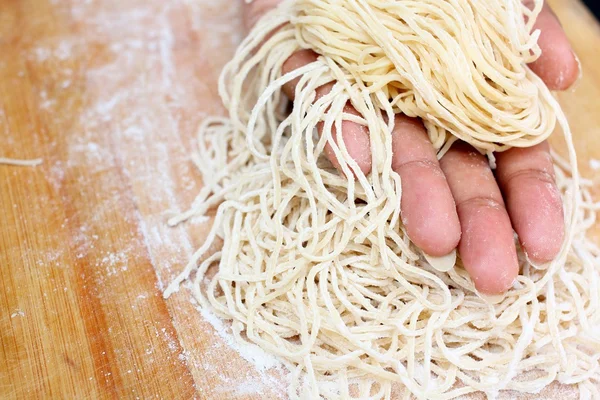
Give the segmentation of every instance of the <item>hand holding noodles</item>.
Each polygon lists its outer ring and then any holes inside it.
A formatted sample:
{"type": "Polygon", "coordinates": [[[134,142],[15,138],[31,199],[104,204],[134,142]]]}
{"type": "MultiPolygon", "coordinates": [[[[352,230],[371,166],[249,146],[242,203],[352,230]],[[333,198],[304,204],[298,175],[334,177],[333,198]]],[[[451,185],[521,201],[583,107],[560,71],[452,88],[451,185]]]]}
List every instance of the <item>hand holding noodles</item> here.
{"type": "Polygon", "coordinates": [[[554,380],[579,384],[581,390],[598,395],[600,336],[598,248],[584,237],[595,217],[589,195],[581,186],[568,125],[560,107],[543,84],[525,65],[540,54],[531,28],[542,2],[529,12],[519,1],[454,0],[450,1],[301,0],[286,3],[260,21],[221,75],[220,92],[230,118],[206,120],[200,129],[200,155],[195,159],[206,184],[191,210],[172,222],[218,207],[212,231],[186,268],[165,293],[167,297],[195,270],[193,292],[201,305],[232,321],[234,333],[285,359],[293,370],[290,398],[344,398],[371,394],[376,398],[389,398],[395,381],[420,399],[450,398],[480,390],[493,397],[500,389],[537,392],[554,380]],[[567,221],[566,239],[557,260],[542,268],[521,257],[522,272],[513,289],[495,306],[480,298],[460,262],[446,273],[434,269],[410,241],[399,221],[401,190],[399,176],[391,169],[391,133],[397,112],[421,117],[440,156],[459,137],[485,153],[514,146],[530,146],[548,137],[558,121],[568,142],[571,165],[556,159],[558,187],[563,191],[567,221]],[[333,138],[344,118],[366,125],[371,133],[372,171],[366,176],[341,141],[333,138]],[[313,49],[323,56],[313,63],[280,77],[281,64],[302,47],[313,49]],[[283,114],[281,86],[300,76],[291,115],[283,114]],[[328,143],[345,174],[339,176],[322,155],[328,143]],[[315,88],[336,79],[331,92],[315,102],[315,88]],[[217,234],[225,241],[221,251],[204,259],[217,234]],[[218,273],[205,283],[205,271],[213,264],[218,264],[218,273]],[[343,113],[348,99],[363,117],[343,113]],[[314,134],[318,123],[324,123],[321,137],[314,134]],[[535,369],[536,375],[517,376],[535,369]]]}

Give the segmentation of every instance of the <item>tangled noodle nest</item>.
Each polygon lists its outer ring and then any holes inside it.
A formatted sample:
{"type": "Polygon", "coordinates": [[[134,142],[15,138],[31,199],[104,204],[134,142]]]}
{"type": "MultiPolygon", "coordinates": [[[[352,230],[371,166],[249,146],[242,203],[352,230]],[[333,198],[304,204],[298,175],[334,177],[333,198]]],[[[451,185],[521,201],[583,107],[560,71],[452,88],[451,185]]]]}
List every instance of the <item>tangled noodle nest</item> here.
{"type": "Polygon", "coordinates": [[[526,66],[540,55],[534,23],[543,3],[538,0],[530,10],[518,0],[289,0],[261,20],[239,48],[220,76],[220,94],[230,116],[205,120],[199,131],[199,154],[194,157],[205,185],[189,211],[170,220],[172,225],[217,208],[214,223],[204,245],[164,293],[168,297],[187,279],[200,306],[231,322],[236,339],[251,342],[284,360],[291,369],[290,398],[391,398],[393,392],[424,399],[446,399],[480,391],[493,398],[502,390],[536,393],[555,380],[565,384],[578,384],[582,397],[600,398],[600,283],[600,249],[584,236],[595,221],[596,206],[588,194],[589,181],[580,179],[568,124],[557,102],[539,78],[526,66]],[[429,262],[409,239],[400,221],[401,180],[391,167],[391,136],[396,112],[422,119],[440,158],[458,138],[469,143],[493,160],[492,152],[533,145],[545,140],[559,123],[567,141],[570,163],[555,156],[557,183],[563,195],[567,222],[565,242],[557,259],[548,265],[534,265],[520,252],[521,274],[508,294],[493,301],[477,293],[459,258],[447,272],[429,262]],[[345,119],[368,126],[372,150],[372,172],[365,176],[336,135],[345,119]],[[289,56],[305,47],[321,54],[317,61],[283,76],[280,69],[289,56]],[[281,89],[284,84],[298,78],[292,113],[288,113],[281,89]],[[323,155],[326,143],[330,144],[344,173],[338,173],[323,155]],[[335,80],[332,92],[316,100],[315,88],[335,80]],[[344,106],[349,100],[363,117],[344,113],[344,106]],[[223,249],[210,255],[216,236],[223,239],[223,249]],[[206,270],[217,265],[217,274],[209,278],[206,270]],[[321,136],[315,132],[318,123],[324,124],[321,136]]]}

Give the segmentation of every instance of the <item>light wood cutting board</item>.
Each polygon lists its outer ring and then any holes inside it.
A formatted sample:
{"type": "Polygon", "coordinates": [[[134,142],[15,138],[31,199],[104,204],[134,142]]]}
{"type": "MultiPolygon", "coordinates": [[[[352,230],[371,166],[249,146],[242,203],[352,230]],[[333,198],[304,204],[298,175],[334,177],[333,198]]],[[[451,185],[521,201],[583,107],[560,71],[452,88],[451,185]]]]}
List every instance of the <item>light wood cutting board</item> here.
{"type": "MultiPolygon", "coordinates": [[[[0,156],[19,158],[43,157],[44,163],[36,168],[0,167],[0,398],[142,398],[259,399],[284,398],[285,387],[273,383],[235,351],[197,311],[184,290],[165,302],[160,293],[204,238],[208,225],[199,223],[173,229],[166,227],[166,210],[185,210],[202,184],[190,161],[195,130],[201,118],[221,112],[215,83],[220,70],[241,38],[240,1],[162,0],[7,0],[0,2],[0,156]]],[[[584,77],[575,91],[559,95],[572,124],[583,173],[592,177],[589,159],[600,159],[600,64],[596,61],[600,44],[600,27],[578,0],[552,0],[583,63],[584,77]]],[[[546,398],[566,399],[575,396],[575,391],[553,387],[546,391],[546,398]]]]}

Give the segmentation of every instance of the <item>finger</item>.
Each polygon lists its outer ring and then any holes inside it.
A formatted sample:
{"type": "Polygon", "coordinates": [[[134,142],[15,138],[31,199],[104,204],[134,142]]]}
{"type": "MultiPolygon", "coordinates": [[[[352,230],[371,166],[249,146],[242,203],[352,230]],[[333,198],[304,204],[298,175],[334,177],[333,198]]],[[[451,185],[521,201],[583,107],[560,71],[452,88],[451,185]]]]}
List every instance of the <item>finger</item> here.
{"type": "MultiPolygon", "coordinates": [[[[349,155],[357,164],[363,174],[367,175],[370,173],[372,165],[371,148],[368,128],[362,125],[349,121],[345,120],[341,122],[342,135],[342,139],[349,155]]],[[[327,143],[324,150],[326,157],[338,171],[344,173],[333,149],[329,143],[327,143]]],[[[317,89],[317,99],[329,93],[334,85],[332,82],[317,89]]],[[[344,106],[344,112],[358,116],[360,115],[356,109],[349,103],[344,106]]],[[[337,133],[337,129],[334,123],[332,127],[332,137],[335,143],[338,144],[337,133]]],[[[320,136],[324,126],[324,122],[320,122],[317,127],[320,136]]]]}
{"type": "MultiPolygon", "coordinates": [[[[368,131],[364,126],[350,121],[343,121],[341,125],[342,131],[342,138],[349,155],[357,164],[363,174],[367,175],[371,170],[371,158],[370,141],[368,131]]],[[[264,14],[281,2],[281,0],[255,0],[251,3],[245,5],[244,12],[244,17],[247,27],[252,27],[258,20],[264,14]]],[[[308,49],[298,51],[288,58],[282,66],[282,73],[286,74],[317,60],[318,55],[314,52],[308,49]]],[[[283,91],[292,101],[295,96],[295,90],[300,78],[300,76],[284,85],[283,91]]],[[[342,173],[341,166],[331,146],[327,144],[324,151],[326,156],[335,167],[342,173]]],[[[334,84],[327,84],[317,89],[317,99],[329,93],[334,84]]],[[[359,115],[355,108],[348,104],[344,107],[344,112],[356,115],[359,115]]],[[[332,128],[332,136],[337,145],[337,131],[334,125],[332,128]]],[[[319,134],[321,134],[324,124],[320,123],[318,127],[319,134]]]]}
{"type": "Polygon", "coordinates": [[[392,135],[392,168],[400,175],[402,184],[401,216],[409,236],[414,243],[426,253],[435,256],[443,256],[455,249],[460,239],[460,225],[453,197],[445,177],[441,169],[432,145],[427,136],[424,126],[420,120],[397,114],[392,135]]]}
{"type": "Polygon", "coordinates": [[[513,283],[518,273],[518,264],[512,226],[499,189],[486,159],[470,146],[464,143],[456,143],[441,160],[440,164],[455,200],[462,231],[462,236],[458,248],[460,256],[478,291],[487,294],[498,294],[507,290],[513,283]]]}
{"type": "MultiPolygon", "coordinates": [[[[372,162],[371,157],[370,140],[368,130],[365,126],[349,121],[342,121],[342,138],[349,155],[357,164],[363,174],[367,175],[371,170],[372,162]]],[[[288,58],[284,63],[282,67],[282,72],[286,74],[296,69],[315,61],[318,57],[317,54],[310,50],[300,50],[288,58]]],[[[331,146],[328,143],[325,147],[325,155],[338,170],[342,172],[340,164],[331,146]]],[[[300,78],[298,78],[284,85],[283,90],[289,98],[293,100],[296,87],[300,78]]],[[[316,100],[329,93],[334,83],[329,83],[318,88],[316,100]]],[[[344,108],[344,112],[355,115],[360,115],[349,102],[344,108]]],[[[333,140],[337,143],[337,131],[335,126],[332,126],[332,133],[333,140]]],[[[321,134],[324,124],[319,122],[318,127],[319,134],[321,134]]]]}
{"type": "MultiPolygon", "coordinates": [[[[298,51],[290,56],[284,63],[282,66],[282,70],[283,74],[286,74],[311,63],[316,61],[318,57],[318,54],[311,50],[307,49],[303,49],[298,51]]],[[[298,77],[282,86],[284,92],[290,100],[294,100],[295,96],[295,88],[302,77],[298,77]]],[[[331,88],[326,91],[322,88],[319,94],[322,96],[328,93],[331,88]]]]}
{"type": "MultiPolygon", "coordinates": [[[[544,4],[543,8],[533,28],[541,31],[538,43],[542,51],[540,58],[528,66],[540,77],[551,90],[564,90],[568,88],[578,79],[579,73],[579,64],[565,33],[558,19],[547,4],[544,4]]],[[[533,2],[530,0],[525,4],[533,2]]]]}
{"type": "Polygon", "coordinates": [[[564,219],[561,196],[555,183],[555,179],[552,160],[548,143],[544,142],[533,147],[520,149],[514,148],[502,153],[497,154],[497,166],[496,175],[506,201],[507,207],[513,226],[519,237],[522,247],[533,261],[541,263],[548,262],[555,258],[560,250],[564,237],[564,219]]]}

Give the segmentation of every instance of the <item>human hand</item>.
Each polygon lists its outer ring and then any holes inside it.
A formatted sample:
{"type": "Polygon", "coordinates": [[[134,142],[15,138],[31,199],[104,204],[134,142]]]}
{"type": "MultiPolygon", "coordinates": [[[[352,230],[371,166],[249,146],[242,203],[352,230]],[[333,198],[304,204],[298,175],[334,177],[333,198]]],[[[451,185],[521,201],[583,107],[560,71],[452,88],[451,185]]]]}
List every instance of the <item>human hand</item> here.
{"type": "MultiPolygon", "coordinates": [[[[457,247],[465,267],[480,292],[488,294],[502,293],[511,286],[519,271],[513,229],[517,232],[522,247],[533,262],[542,263],[550,261],[558,254],[564,237],[564,221],[561,197],[555,182],[552,160],[547,142],[528,148],[515,148],[496,154],[497,168],[494,175],[485,157],[465,142],[456,142],[439,162],[421,121],[397,114],[392,141],[392,168],[401,176],[402,184],[401,217],[411,240],[425,252],[433,256],[444,256],[457,247]]],[[[546,4],[534,27],[542,32],[538,42],[543,55],[529,66],[546,84],[551,90],[565,90],[574,83],[579,73],[579,65],[559,21],[546,4]]],[[[348,152],[366,175],[371,169],[371,156],[369,134],[364,126],[345,120],[342,124],[342,137],[348,152]]],[[[266,12],[276,6],[282,0],[256,0],[245,7],[246,24],[250,27],[266,12]]],[[[284,74],[315,61],[319,55],[309,50],[301,50],[290,57],[283,65],[284,74]]],[[[284,86],[284,91],[292,100],[299,78],[284,86]]],[[[317,98],[329,92],[334,84],[330,83],[317,89],[317,98]]],[[[325,153],[335,167],[340,167],[332,150],[326,147],[325,153]]],[[[349,103],[345,112],[359,114],[349,103]]]]}

